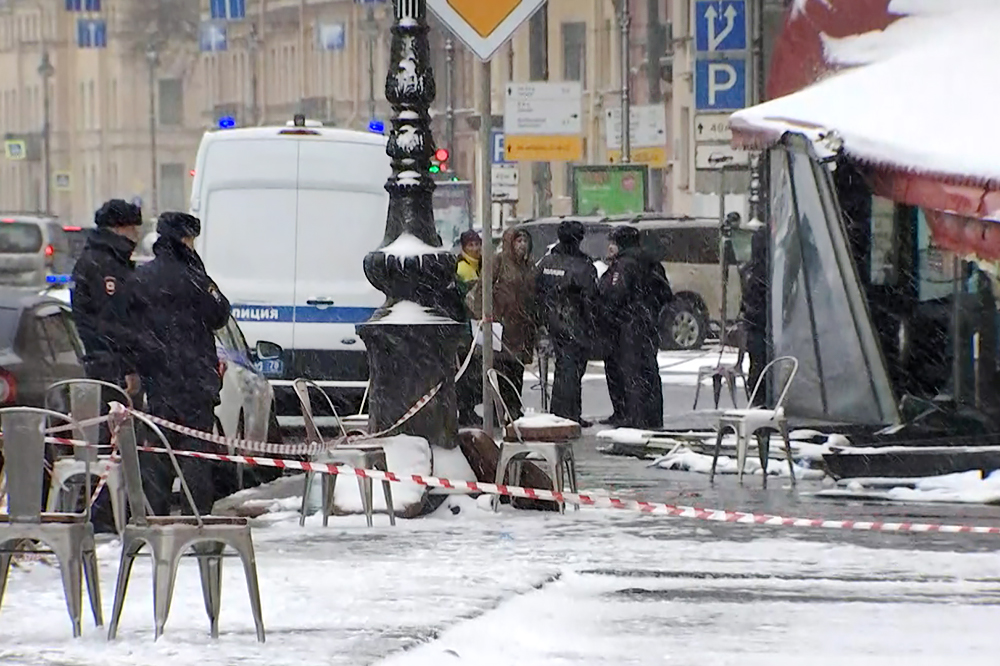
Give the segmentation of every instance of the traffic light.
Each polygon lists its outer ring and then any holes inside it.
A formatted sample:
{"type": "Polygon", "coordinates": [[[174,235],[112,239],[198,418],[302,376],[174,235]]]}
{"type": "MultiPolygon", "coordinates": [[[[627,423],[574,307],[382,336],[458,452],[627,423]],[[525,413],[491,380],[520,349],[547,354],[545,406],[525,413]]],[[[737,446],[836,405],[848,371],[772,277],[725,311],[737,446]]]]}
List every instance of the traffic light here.
{"type": "Polygon", "coordinates": [[[430,169],[430,173],[435,174],[448,171],[448,161],[450,154],[448,150],[443,148],[439,148],[435,152],[432,158],[430,169]]]}

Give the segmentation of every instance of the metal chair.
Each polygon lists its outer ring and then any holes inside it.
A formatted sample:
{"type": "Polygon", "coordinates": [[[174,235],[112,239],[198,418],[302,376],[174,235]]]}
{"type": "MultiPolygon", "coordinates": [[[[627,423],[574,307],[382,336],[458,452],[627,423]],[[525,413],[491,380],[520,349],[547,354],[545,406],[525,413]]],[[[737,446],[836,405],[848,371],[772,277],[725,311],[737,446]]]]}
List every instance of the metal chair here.
{"type": "Polygon", "coordinates": [[[44,469],[45,432],[48,419],[75,425],[72,418],[54,411],[26,407],[0,408],[3,437],[0,443],[7,480],[8,513],[0,516],[0,605],[3,599],[8,572],[14,554],[20,541],[36,541],[48,547],[59,563],[67,606],[73,625],[74,638],[82,635],[82,585],[85,578],[95,624],[102,627],[103,619],[93,526],[90,522],[90,490],[88,481],[83,511],[79,513],[54,513],[41,511],[44,469]]]}
{"type": "Polygon", "coordinates": [[[720,345],[719,357],[715,366],[701,366],[699,370],[693,409],[697,409],[702,384],[705,379],[711,377],[713,385],[714,408],[718,409],[721,395],[722,383],[726,383],[734,409],[737,407],[736,398],[736,389],[738,380],[742,380],[744,391],[749,402],[750,394],[747,378],[743,368],[746,352],[746,336],[741,327],[737,359],[735,364],[726,364],[721,362],[725,349],[725,344],[720,345]]]}
{"type": "MultiPolygon", "coordinates": [[[[555,442],[524,442],[507,406],[501,397],[498,373],[494,370],[490,370],[488,375],[493,401],[511,423],[515,423],[514,429],[519,441],[515,442],[501,441],[495,481],[495,485],[504,485],[509,467],[514,464],[514,477],[519,484],[521,462],[529,456],[533,455],[543,458],[546,464],[543,470],[553,482],[553,491],[563,493],[568,483],[571,492],[578,492],[575,463],[575,457],[571,441],[555,442]]],[[[565,513],[565,502],[559,502],[560,512],[565,513]]],[[[499,502],[495,502],[493,510],[499,510],[499,502]]]]}
{"type": "Polygon", "coordinates": [[[714,451],[710,479],[713,483],[724,432],[731,429],[737,434],[737,458],[738,478],[741,485],[750,435],[764,434],[758,436],[758,451],[763,473],[763,487],[767,488],[770,432],[775,430],[782,436],[793,488],[796,484],[795,470],[790,443],[788,425],[783,406],[790,387],[798,369],[798,361],[794,357],[786,356],[775,359],[765,366],[750,398],[750,405],[764,383],[769,371],[781,364],[791,364],[791,370],[785,379],[781,394],[772,409],[752,408],[725,411],[720,419],[714,451]]]}
{"type": "Polygon", "coordinates": [[[116,637],[133,562],[144,545],[149,547],[153,562],[153,590],[156,640],[162,635],[168,617],[179,561],[188,548],[192,548],[198,560],[205,608],[210,620],[212,638],[218,638],[218,624],[221,607],[221,580],[223,551],[227,545],[235,550],[243,564],[258,641],[264,643],[265,635],[257,571],[250,524],[246,518],[204,517],[199,514],[180,466],[168,440],[154,423],[142,415],[129,412],[120,418],[118,439],[131,516],[122,536],[122,551],[108,640],[116,637]],[[134,419],[142,422],[158,437],[174,468],[184,496],[194,516],[147,516],[134,423],[134,419]]]}
{"type": "MultiPolygon", "coordinates": [[[[71,455],[56,458],[53,463],[46,510],[55,511],[67,501],[74,507],[81,486],[69,483],[72,479],[83,475],[88,464],[95,474],[106,479],[116,531],[119,535],[123,532],[126,521],[126,499],[124,482],[119,461],[110,454],[100,454],[97,448],[100,437],[100,424],[90,423],[76,427],[77,439],[85,441],[94,448],[74,447],[71,455]]],[[[126,406],[133,407],[131,398],[126,391],[116,384],[92,379],[72,379],[55,383],[46,388],[45,401],[46,407],[50,408],[54,397],[65,390],[69,391],[70,412],[77,423],[89,422],[100,416],[103,389],[112,390],[124,399],[126,406]]]]}
{"type": "MultiPolygon", "coordinates": [[[[388,472],[384,446],[372,443],[352,443],[346,446],[332,448],[314,456],[312,461],[388,472]]],[[[321,394],[338,423],[345,438],[347,433],[334,405],[324,390],[312,381],[300,378],[293,381],[293,389],[300,403],[306,429],[307,441],[323,445],[324,441],[313,416],[309,389],[313,388],[321,394]]],[[[322,506],[323,524],[325,528],[333,509],[337,474],[322,474],[322,506]]],[[[368,477],[357,477],[368,528],[373,526],[374,501],[373,494],[373,480],[368,477]]],[[[301,509],[300,526],[304,526],[309,498],[315,474],[307,472],[301,509]]],[[[392,497],[391,482],[386,480],[381,483],[391,526],[395,526],[395,515],[392,497]]]]}

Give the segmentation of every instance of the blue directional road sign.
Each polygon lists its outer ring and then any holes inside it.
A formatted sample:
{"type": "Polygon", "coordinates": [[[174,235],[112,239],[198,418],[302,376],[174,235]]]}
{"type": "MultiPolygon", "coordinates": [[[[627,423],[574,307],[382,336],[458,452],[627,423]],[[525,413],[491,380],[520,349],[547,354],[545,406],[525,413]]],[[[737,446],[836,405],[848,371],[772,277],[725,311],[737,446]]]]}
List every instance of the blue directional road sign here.
{"type": "Polygon", "coordinates": [[[723,60],[698,59],[696,63],[695,77],[696,85],[696,110],[701,111],[735,111],[745,107],[747,100],[747,60],[742,57],[723,60]]]}
{"type": "Polygon", "coordinates": [[[78,19],[77,24],[77,44],[79,48],[105,48],[107,45],[107,30],[106,21],[102,19],[78,19]]]}
{"type": "Polygon", "coordinates": [[[199,36],[200,48],[201,52],[221,52],[227,50],[227,30],[224,24],[213,22],[203,22],[200,27],[200,32],[199,36]]]}
{"type": "Polygon", "coordinates": [[[345,48],[346,40],[346,30],[344,24],[340,23],[319,23],[316,29],[318,45],[323,51],[340,51],[345,48]]]}
{"type": "Polygon", "coordinates": [[[696,51],[700,53],[723,51],[737,51],[747,49],[748,42],[747,27],[746,0],[699,0],[695,3],[696,51]]]}
{"type": "Polygon", "coordinates": [[[210,0],[210,11],[212,20],[241,20],[245,18],[246,12],[246,0],[210,0]]]}
{"type": "Polygon", "coordinates": [[[505,164],[508,162],[505,158],[505,136],[503,131],[497,130],[493,130],[491,133],[492,159],[492,164],[505,164]]]}

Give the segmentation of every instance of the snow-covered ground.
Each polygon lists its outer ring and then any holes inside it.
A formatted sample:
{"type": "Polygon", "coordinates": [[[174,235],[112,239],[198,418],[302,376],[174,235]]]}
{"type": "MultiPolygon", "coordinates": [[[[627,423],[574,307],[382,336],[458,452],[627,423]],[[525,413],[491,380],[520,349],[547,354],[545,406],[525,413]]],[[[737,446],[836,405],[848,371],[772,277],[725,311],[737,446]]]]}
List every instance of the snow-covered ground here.
{"type": "MultiPolygon", "coordinates": [[[[598,664],[883,665],[996,664],[997,650],[991,629],[1000,621],[995,552],[914,551],[917,539],[942,540],[942,536],[885,536],[882,549],[849,544],[839,532],[802,540],[803,533],[740,526],[708,525],[619,512],[583,510],[568,515],[485,511],[472,499],[455,497],[433,516],[388,527],[383,515],[368,530],[360,517],[335,518],[326,530],[313,518],[300,530],[294,514],[269,515],[254,532],[269,642],[256,644],[241,570],[235,560],[226,561],[220,640],[209,639],[194,561],[183,562],[165,637],[153,644],[151,584],[147,561],[135,566],[118,642],[110,643],[88,621],[82,640],[72,638],[56,570],[36,562],[12,572],[0,620],[0,663],[120,666],[343,664],[521,664],[598,664]]],[[[100,547],[105,615],[109,614],[118,554],[117,543],[100,547]]]]}
{"type": "Polygon", "coordinates": [[[1000,471],[995,471],[983,477],[978,470],[940,476],[908,479],[888,478],[861,478],[845,480],[838,483],[836,488],[825,489],[815,495],[832,499],[862,499],[917,503],[986,504],[1000,505],[1000,471]]]}

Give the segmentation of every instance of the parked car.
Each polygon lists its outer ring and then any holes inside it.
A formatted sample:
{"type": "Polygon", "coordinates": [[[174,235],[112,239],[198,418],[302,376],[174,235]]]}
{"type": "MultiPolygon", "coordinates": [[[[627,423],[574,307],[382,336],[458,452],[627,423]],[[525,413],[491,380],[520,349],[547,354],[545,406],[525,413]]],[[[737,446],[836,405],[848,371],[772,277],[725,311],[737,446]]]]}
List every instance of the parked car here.
{"type": "Polygon", "coordinates": [[[17,288],[0,288],[0,407],[21,406],[44,407],[46,388],[53,383],[84,376],[82,364],[83,347],[72,320],[69,308],[58,299],[38,294],[36,290],[17,288]]]}
{"type": "MultiPolygon", "coordinates": [[[[584,224],[586,234],[580,248],[598,263],[602,263],[606,256],[610,232],[618,225],[633,225],[639,230],[641,241],[651,255],[660,257],[676,299],[662,312],[661,347],[688,350],[700,348],[712,328],[717,335],[721,326],[722,289],[720,224],[717,218],[672,217],[659,214],[645,214],[640,216],[593,217],[581,216],[545,218],[529,221],[519,225],[531,235],[533,243],[533,259],[537,261],[557,243],[557,227],[565,219],[575,219],[584,224]]],[[[751,231],[739,228],[732,238],[733,254],[729,260],[729,275],[727,297],[727,320],[737,318],[741,293],[738,266],[749,260],[751,231]]]]}
{"type": "MultiPolygon", "coordinates": [[[[216,332],[217,349],[223,380],[221,404],[215,409],[219,428],[224,435],[259,441],[279,442],[281,437],[274,407],[273,390],[264,373],[280,362],[282,349],[273,343],[259,342],[254,349],[249,347],[235,319],[231,318],[226,326],[216,332]]],[[[69,313],[70,291],[66,286],[50,287],[45,293],[52,299],[60,301],[64,309],[69,313]]]]}
{"type": "Polygon", "coordinates": [[[32,287],[45,285],[51,276],[65,275],[71,272],[74,261],[71,254],[69,243],[62,225],[54,218],[36,214],[14,214],[0,213],[0,286],[32,287]]]}

